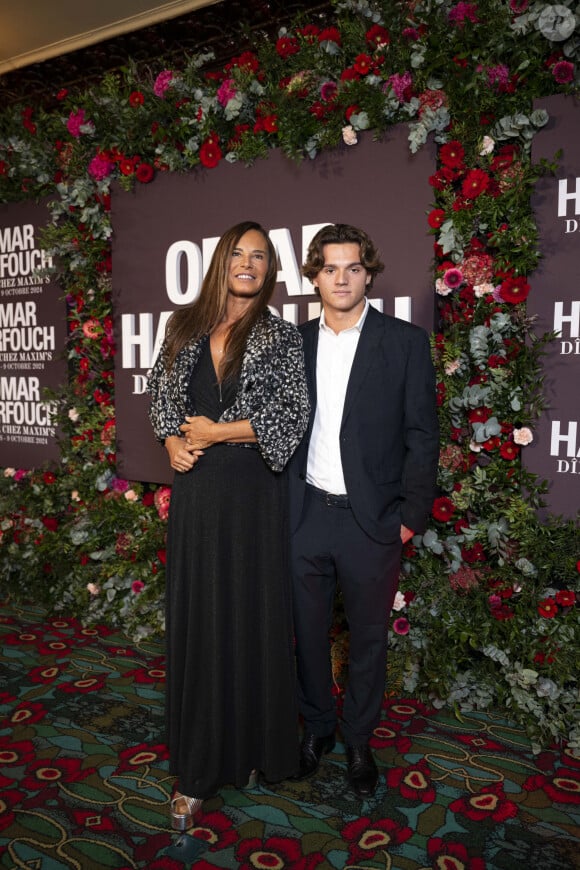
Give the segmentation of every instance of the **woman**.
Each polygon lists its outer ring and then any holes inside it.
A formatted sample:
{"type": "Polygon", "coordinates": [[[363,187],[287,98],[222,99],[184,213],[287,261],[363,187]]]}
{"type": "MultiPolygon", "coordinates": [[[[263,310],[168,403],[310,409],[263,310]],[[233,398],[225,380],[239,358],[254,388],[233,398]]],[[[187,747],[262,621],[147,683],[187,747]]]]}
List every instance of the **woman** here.
{"type": "Polygon", "coordinates": [[[297,771],[295,687],[287,545],[286,475],[281,472],[305,431],[309,411],[300,334],[292,325],[272,315],[267,307],[276,283],[277,263],[273,245],[259,223],[245,222],[233,227],[221,237],[195,303],[172,314],[161,352],[150,375],[148,388],[152,398],[150,416],[156,437],[165,444],[175,476],[171,495],[167,550],[166,630],[167,646],[167,692],[166,715],[171,771],[180,781],[171,803],[172,824],[177,831],[189,828],[203,801],[226,782],[241,787],[260,771],[269,782],[289,777],[297,771]]]}

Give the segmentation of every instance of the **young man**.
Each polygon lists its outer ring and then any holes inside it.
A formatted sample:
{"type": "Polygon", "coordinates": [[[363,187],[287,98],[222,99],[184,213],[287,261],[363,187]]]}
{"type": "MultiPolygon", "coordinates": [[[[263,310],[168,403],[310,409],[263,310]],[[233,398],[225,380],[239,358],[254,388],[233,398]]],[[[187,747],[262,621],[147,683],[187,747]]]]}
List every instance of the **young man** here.
{"type": "Polygon", "coordinates": [[[294,610],[300,709],[304,720],[299,779],[313,775],[323,754],[334,749],[337,717],[333,696],[329,638],[336,582],[340,584],[350,631],[349,678],[343,706],[342,732],[346,746],[349,784],[360,798],[373,795],[379,775],[368,742],[379,721],[385,683],[388,620],[397,588],[402,545],[416,533],[424,532],[433,500],[439,448],[434,374],[427,335],[422,329],[376,311],[370,306],[366,295],[383,266],[373,243],[364,231],[348,225],[339,224],[323,227],[311,242],[303,272],[319,291],[323,309],[322,316],[301,326],[312,411],[309,428],[290,465],[290,479],[294,610]]]}

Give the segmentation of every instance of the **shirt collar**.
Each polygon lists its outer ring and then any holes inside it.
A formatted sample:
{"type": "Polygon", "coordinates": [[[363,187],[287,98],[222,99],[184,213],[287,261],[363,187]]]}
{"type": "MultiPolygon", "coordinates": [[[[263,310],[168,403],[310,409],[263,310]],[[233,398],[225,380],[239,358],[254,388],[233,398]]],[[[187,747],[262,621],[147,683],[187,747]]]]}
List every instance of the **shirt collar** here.
{"type": "MultiPolygon", "coordinates": [[[[360,333],[362,331],[369,307],[369,301],[367,295],[364,298],[364,308],[357,322],[350,328],[343,331],[347,332],[352,330],[356,330],[360,333]]],[[[336,334],[327,325],[324,310],[323,308],[320,316],[319,329],[336,334]]]]}

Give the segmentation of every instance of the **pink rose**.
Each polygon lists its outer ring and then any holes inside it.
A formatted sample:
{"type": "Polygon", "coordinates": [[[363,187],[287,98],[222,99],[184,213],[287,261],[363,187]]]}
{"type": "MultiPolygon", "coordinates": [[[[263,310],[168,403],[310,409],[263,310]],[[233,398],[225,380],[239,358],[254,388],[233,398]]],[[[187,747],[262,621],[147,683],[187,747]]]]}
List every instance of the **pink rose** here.
{"type": "Polygon", "coordinates": [[[529,444],[533,441],[533,434],[531,430],[527,427],[520,428],[513,429],[513,439],[516,445],[525,446],[529,444]]]}
{"type": "Polygon", "coordinates": [[[357,144],[358,140],[357,135],[352,125],[348,125],[342,128],[342,134],[343,140],[345,144],[351,146],[357,144]]]}

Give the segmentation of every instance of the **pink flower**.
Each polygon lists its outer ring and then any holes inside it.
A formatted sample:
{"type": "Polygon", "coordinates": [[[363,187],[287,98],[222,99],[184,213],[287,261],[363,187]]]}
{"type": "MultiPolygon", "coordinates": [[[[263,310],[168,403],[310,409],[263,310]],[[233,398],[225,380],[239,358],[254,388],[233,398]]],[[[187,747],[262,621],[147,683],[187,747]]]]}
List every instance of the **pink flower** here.
{"type": "Polygon", "coordinates": [[[399,589],[396,594],[392,608],[392,610],[398,611],[402,609],[407,605],[407,601],[404,594],[399,589]]]}
{"type": "Polygon", "coordinates": [[[458,288],[463,282],[463,275],[461,271],[457,268],[450,268],[444,273],[443,278],[444,284],[452,290],[458,288]]]}
{"type": "Polygon", "coordinates": [[[357,135],[352,125],[348,125],[342,128],[342,134],[343,140],[347,146],[356,145],[358,141],[357,135]]]}
{"type": "Polygon", "coordinates": [[[573,63],[563,60],[555,64],[552,70],[553,78],[560,84],[564,84],[571,83],[574,79],[574,75],[575,69],[573,63]]]}
{"type": "Polygon", "coordinates": [[[388,79],[388,83],[391,87],[396,97],[400,103],[408,101],[410,97],[410,91],[412,84],[412,77],[410,72],[407,71],[402,74],[393,74],[388,79]]]}
{"type": "Polygon", "coordinates": [[[153,92],[157,97],[164,98],[165,94],[169,87],[174,77],[172,70],[163,70],[156,78],[153,88],[153,92]]]}
{"type": "Polygon", "coordinates": [[[84,322],[82,328],[84,336],[88,338],[100,338],[103,333],[102,327],[99,321],[95,318],[91,318],[84,322]]]}
{"type": "Polygon", "coordinates": [[[400,617],[393,621],[393,629],[395,633],[401,635],[405,635],[409,633],[410,628],[410,624],[408,620],[404,617],[400,617]]]}
{"type": "Polygon", "coordinates": [[[85,110],[81,109],[76,112],[71,112],[66,126],[70,134],[76,138],[79,138],[82,132],[88,132],[87,130],[83,131],[81,127],[93,127],[92,121],[85,119],[85,110]]]}
{"type": "Polygon", "coordinates": [[[121,493],[125,493],[129,488],[129,484],[127,480],[116,477],[112,481],[111,486],[111,490],[115,492],[121,493]]]}
{"type": "Polygon", "coordinates": [[[232,98],[236,96],[237,91],[233,79],[229,78],[222,83],[217,91],[217,97],[219,104],[225,107],[232,98]]]}
{"type": "Polygon", "coordinates": [[[327,81],[322,84],[320,91],[320,96],[322,101],[327,102],[333,99],[336,94],[338,89],[336,83],[332,81],[327,81]]]}
{"type": "Polygon", "coordinates": [[[449,22],[461,28],[465,25],[466,21],[473,23],[478,23],[479,20],[477,16],[477,5],[461,0],[448,12],[448,18],[449,22]]]}
{"type": "Polygon", "coordinates": [[[509,81],[509,70],[507,66],[503,64],[498,65],[487,69],[487,76],[490,86],[496,85],[501,86],[507,85],[509,81]]]}
{"type": "Polygon", "coordinates": [[[533,434],[531,430],[527,427],[520,428],[513,429],[513,439],[516,445],[525,446],[531,443],[533,439],[533,434]]]}
{"type": "Polygon", "coordinates": [[[154,493],[154,502],[159,516],[161,520],[166,520],[168,516],[171,496],[171,488],[166,486],[165,487],[161,487],[154,493]]]}
{"type": "Polygon", "coordinates": [[[88,168],[88,172],[94,179],[98,181],[102,180],[111,174],[114,164],[100,153],[99,153],[90,161],[88,168]]]}

